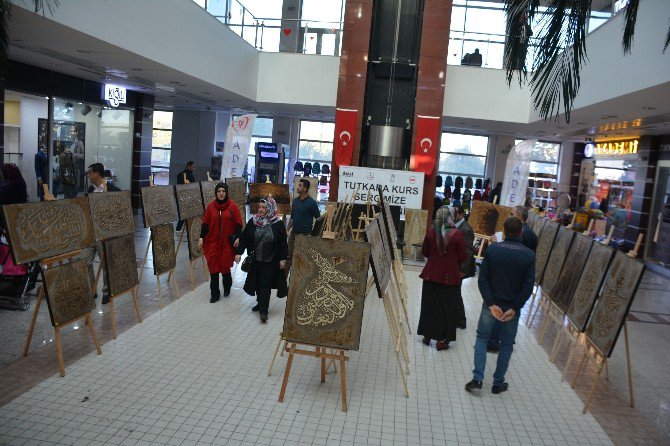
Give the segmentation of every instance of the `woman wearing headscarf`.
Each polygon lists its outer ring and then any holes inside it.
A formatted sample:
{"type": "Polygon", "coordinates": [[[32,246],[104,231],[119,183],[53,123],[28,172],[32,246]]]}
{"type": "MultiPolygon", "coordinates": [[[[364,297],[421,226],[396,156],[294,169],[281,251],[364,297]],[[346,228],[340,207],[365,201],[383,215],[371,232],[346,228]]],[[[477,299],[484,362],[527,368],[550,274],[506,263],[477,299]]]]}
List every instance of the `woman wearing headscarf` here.
{"type": "Polygon", "coordinates": [[[250,219],[245,226],[237,252],[239,256],[246,250],[248,255],[252,257],[252,265],[245,282],[244,289],[249,295],[256,296],[257,304],[251,310],[259,312],[261,322],[265,323],[268,318],[268,311],[271,293],[272,289],[277,289],[277,297],[281,298],[287,296],[288,292],[286,278],[283,272],[288,254],[288,249],[286,228],[283,221],[279,219],[276,202],[272,197],[260,200],[257,214],[250,219]]]}
{"type": "Polygon", "coordinates": [[[220,299],[219,275],[221,273],[225,297],[230,295],[232,284],[231,268],[234,261],[240,261],[235,256],[235,249],[239,244],[239,240],[242,230],[242,221],[238,206],[228,196],[228,185],[220,181],[215,188],[216,198],[208,205],[203,216],[200,238],[198,244],[203,250],[211,277],[210,284],[211,297],[209,302],[214,303],[220,299]]]}
{"type": "Polygon", "coordinates": [[[428,346],[433,338],[437,341],[435,348],[439,351],[449,348],[449,342],[456,340],[457,316],[457,300],[460,296],[461,274],[460,265],[467,257],[464,234],[455,227],[455,209],[450,206],[444,206],[437,210],[434,226],[429,228],[423,242],[422,254],[427,258],[427,262],[420,276],[423,281],[420,317],[417,333],[423,336],[423,343],[428,346]]]}

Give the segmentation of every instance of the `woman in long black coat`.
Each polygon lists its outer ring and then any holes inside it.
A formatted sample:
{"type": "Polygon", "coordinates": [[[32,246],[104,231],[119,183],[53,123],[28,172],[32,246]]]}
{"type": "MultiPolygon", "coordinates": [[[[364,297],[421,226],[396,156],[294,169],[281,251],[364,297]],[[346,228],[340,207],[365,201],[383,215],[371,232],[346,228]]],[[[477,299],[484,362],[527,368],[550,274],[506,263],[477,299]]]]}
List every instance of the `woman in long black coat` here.
{"type": "Polygon", "coordinates": [[[288,295],[286,278],[284,272],[288,252],[287,235],[285,225],[278,217],[277,206],[273,198],[269,197],[260,201],[258,213],[248,221],[243,231],[236,254],[241,255],[246,250],[249,256],[253,256],[252,267],[247,276],[243,290],[257,299],[257,305],[251,309],[259,312],[261,321],[265,323],[268,318],[268,312],[271,290],[277,288],[277,297],[282,298],[288,295]]]}

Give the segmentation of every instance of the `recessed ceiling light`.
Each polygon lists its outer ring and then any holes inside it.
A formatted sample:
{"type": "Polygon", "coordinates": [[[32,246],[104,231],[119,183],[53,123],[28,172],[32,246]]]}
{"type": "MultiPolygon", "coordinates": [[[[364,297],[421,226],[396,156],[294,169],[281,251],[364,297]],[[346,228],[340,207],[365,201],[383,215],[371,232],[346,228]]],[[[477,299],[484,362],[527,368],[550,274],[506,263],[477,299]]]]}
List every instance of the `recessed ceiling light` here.
{"type": "Polygon", "coordinates": [[[601,119],[613,119],[618,118],[618,115],[605,115],[604,117],[603,115],[601,119]]]}
{"type": "Polygon", "coordinates": [[[646,111],[655,110],[657,109],[654,107],[642,107],[643,110],[648,110],[646,111]]]}
{"type": "Polygon", "coordinates": [[[576,124],[581,125],[585,125],[588,123],[584,122],[579,122],[576,124]]]}

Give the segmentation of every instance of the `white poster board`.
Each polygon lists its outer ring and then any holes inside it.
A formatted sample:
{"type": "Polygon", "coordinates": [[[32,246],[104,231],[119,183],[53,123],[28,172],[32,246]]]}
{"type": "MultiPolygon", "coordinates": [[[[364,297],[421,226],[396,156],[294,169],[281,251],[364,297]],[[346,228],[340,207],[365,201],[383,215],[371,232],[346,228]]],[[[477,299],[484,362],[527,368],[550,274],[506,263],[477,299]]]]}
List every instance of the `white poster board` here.
{"type": "Polygon", "coordinates": [[[514,146],[507,159],[506,167],[500,199],[500,204],[504,206],[513,207],[525,204],[526,194],[532,153],[537,140],[533,139],[531,140],[525,140],[514,146]]]}
{"type": "Polygon", "coordinates": [[[339,166],[339,177],[338,200],[343,201],[354,193],[359,186],[358,194],[354,198],[354,202],[364,204],[368,198],[374,203],[379,199],[377,190],[378,186],[382,187],[384,198],[391,206],[400,206],[404,212],[404,208],[421,209],[425,174],[421,172],[405,171],[349,166],[339,166]]]}
{"type": "Polygon", "coordinates": [[[220,179],[223,181],[227,178],[241,177],[246,164],[251,142],[251,137],[256,115],[252,113],[235,118],[230,124],[226,132],[220,179]]]}

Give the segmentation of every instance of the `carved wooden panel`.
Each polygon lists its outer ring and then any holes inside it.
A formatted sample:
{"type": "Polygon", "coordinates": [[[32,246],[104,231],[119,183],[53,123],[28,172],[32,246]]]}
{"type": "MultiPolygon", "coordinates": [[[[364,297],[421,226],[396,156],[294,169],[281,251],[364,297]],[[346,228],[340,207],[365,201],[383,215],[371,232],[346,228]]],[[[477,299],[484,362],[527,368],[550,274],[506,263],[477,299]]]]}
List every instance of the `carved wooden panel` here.
{"type": "Polygon", "coordinates": [[[200,184],[201,189],[204,208],[206,208],[208,204],[215,200],[216,196],[215,192],[215,188],[219,181],[201,181],[200,184]]]}
{"type": "Polygon", "coordinates": [[[251,214],[256,214],[258,209],[258,204],[261,198],[265,198],[271,194],[277,204],[279,214],[290,214],[291,197],[290,196],[288,185],[284,184],[260,183],[249,183],[249,205],[251,214]]]}
{"type": "Polygon", "coordinates": [[[594,240],[579,233],[575,233],[573,240],[560,273],[559,277],[549,295],[559,308],[567,313],[575,293],[579,280],[584,269],[594,240]]]}
{"type": "Polygon", "coordinates": [[[176,264],[175,243],[172,223],[151,227],[152,247],[154,271],[154,275],[159,275],[174,269],[176,264]]]}
{"type": "Polygon", "coordinates": [[[418,243],[422,243],[425,237],[428,212],[427,210],[415,209],[406,209],[405,218],[404,234],[403,239],[404,244],[402,249],[404,256],[409,257],[413,256],[415,247],[411,245],[418,243]]]}
{"type": "MultiPolygon", "coordinates": [[[[246,190],[246,181],[242,178],[234,177],[236,178],[227,178],[225,182],[228,186],[229,198],[234,201],[237,205],[240,212],[242,222],[245,224],[246,222],[246,203],[247,199],[246,190]]],[[[253,215],[256,212],[252,212],[253,215]]]]}
{"type": "Polygon", "coordinates": [[[184,220],[196,216],[204,214],[204,210],[201,191],[199,183],[189,183],[187,184],[179,184],[175,186],[175,195],[176,193],[178,212],[179,218],[184,220]]]}
{"type": "Polygon", "coordinates": [[[198,248],[198,242],[200,235],[202,224],[202,216],[197,216],[191,218],[186,221],[187,233],[188,239],[189,259],[193,260],[203,255],[203,250],[198,248]]]}
{"type": "Polygon", "coordinates": [[[359,350],[359,345],[371,247],[369,243],[317,238],[298,234],[296,237],[284,323],[283,334],[288,341],[347,350],[359,350]]]}
{"type": "Polygon", "coordinates": [[[119,191],[121,192],[92,193],[88,195],[90,209],[94,232],[96,240],[99,241],[123,235],[134,233],[134,227],[130,193],[129,191],[119,191]]]}
{"type": "Polygon", "coordinates": [[[138,284],[137,262],[134,238],[134,234],[127,235],[103,241],[105,260],[105,266],[107,274],[107,281],[110,295],[114,296],[131,288],[138,284]]]}
{"type": "Polygon", "coordinates": [[[614,253],[612,249],[599,243],[594,242],[574,293],[574,296],[568,310],[567,315],[570,320],[580,331],[584,331],[594,305],[599,290],[603,281],[609,265],[614,253]]]}
{"type": "Polygon", "coordinates": [[[536,253],[535,276],[535,283],[539,284],[542,282],[544,271],[548,261],[559,227],[559,223],[549,221],[543,227],[542,234],[539,238],[536,253]]]}
{"type": "Polygon", "coordinates": [[[383,293],[386,289],[391,279],[392,260],[389,252],[389,248],[382,234],[383,226],[383,217],[379,213],[377,217],[370,221],[367,225],[364,232],[366,241],[371,244],[371,256],[373,273],[378,292],[379,298],[383,297],[383,293]]]}
{"type": "Polygon", "coordinates": [[[389,203],[384,200],[380,214],[382,215],[382,219],[380,222],[380,226],[382,233],[382,237],[384,238],[388,251],[391,255],[391,259],[395,261],[396,250],[397,233],[389,203]]]}
{"type": "Polygon", "coordinates": [[[88,198],[83,197],[71,199],[23,204],[3,205],[3,213],[15,264],[21,264],[62,254],[93,245],[95,241],[90,214],[88,198]]]}
{"type": "Polygon", "coordinates": [[[560,226],[556,237],[555,242],[548,259],[546,268],[541,283],[543,293],[547,293],[550,297],[554,297],[553,290],[556,285],[559,275],[567,256],[575,232],[563,226],[560,226]]]}
{"type": "Polygon", "coordinates": [[[95,307],[95,303],[90,286],[86,260],[79,260],[44,270],[43,274],[44,280],[45,294],[48,305],[51,321],[53,326],[61,325],[84,315],[89,312],[95,307]]]}
{"type": "Polygon", "coordinates": [[[144,223],[146,228],[177,221],[177,208],[174,190],[174,186],[150,186],[141,188],[144,223]]]}
{"type": "Polygon", "coordinates": [[[537,216],[535,220],[534,224],[531,228],[538,238],[538,243],[545,225],[548,220],[547,218],[542,218],[538,216],[537,216]]]}
{"type": "Polygon", "coordinates": [[[528,213],[528,217],[526,223],[531,229],[532,229],[537,219],[537,214],[533,213],[535,212],[530,212],[528,213]]]}
{"type": "Polygon", "coordinates": [[[586,335],[598,348],[604,354],[609,358],[611,355],[624,322],[634,298],[646,266],[642,261],[630,258],[622,252],[617,251],[610,267],[591,318],[585,331],[586,335]]]}

